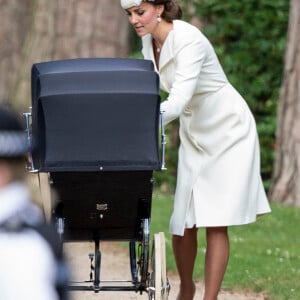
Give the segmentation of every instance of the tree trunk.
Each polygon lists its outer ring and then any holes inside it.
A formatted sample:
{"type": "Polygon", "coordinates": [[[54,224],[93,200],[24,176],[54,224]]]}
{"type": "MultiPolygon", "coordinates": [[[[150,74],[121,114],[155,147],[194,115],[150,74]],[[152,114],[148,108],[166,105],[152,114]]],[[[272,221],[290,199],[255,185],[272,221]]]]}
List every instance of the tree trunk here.
{"type": "Polygon", "coordinates": [[[0,76],[6,80],[1,80],[0,91],[1,99],[8,98],[17,107],[27,108],[31,105],[30,92],[30,83],[31,67],[33,63],[52,60],[83,57],[123,57],[128,55],[128,21],[126,15],[120,6],[119,0],[45,0],[0,0],[1,10],[4,6],[6,11],[1,11],[0,20],[6,26],[1,26],[0,33],[7,40],[5,49],[0,48],[1,59],[4,52],[7,60],[0,59],[0,76]]]}
{"type": "Polygon", "coordinates": [[[14,84],[17,80],[18,74],[18,69],[21,64],[21,59],[22,47],[24,43],[25,37],[30,25],[30,21],[31,0],[17,1],[19,0],[0,0],[0,102],[9,100],[10,93],[13,89],[14,84]]]}
{"type": "Polygon", "coordinates": [[[300,0],[291,0],[290,5],[290,10],[289,25],[285,58],[284,76],[280,96],[278,112],[278,121],[276,137],[276,147],[274,172],[269,196],[272,201],[280,202],[300,206],[300,116],[300,0]]]}

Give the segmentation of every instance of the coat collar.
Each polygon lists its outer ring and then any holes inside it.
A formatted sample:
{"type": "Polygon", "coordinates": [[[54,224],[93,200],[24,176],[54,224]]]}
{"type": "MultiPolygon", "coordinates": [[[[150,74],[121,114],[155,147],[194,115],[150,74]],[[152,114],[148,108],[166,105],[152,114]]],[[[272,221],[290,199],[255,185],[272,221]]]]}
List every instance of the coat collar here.
{"type": "Polygon", "coordinates": [[[154,54],[153,50],[152,37],[150,34],[147,35],[142,38],[143,46],[142,53],[145,59],[149,59],[153,61],[155,68],[156,71],[158,72],[163,69],[174,56],[172,46],[172,40],[173,30],[171,30],[168,35],[165,41],[161,50],[159,62],[159,68],[157,68],[157,66],[155,62],[154,54]]]}

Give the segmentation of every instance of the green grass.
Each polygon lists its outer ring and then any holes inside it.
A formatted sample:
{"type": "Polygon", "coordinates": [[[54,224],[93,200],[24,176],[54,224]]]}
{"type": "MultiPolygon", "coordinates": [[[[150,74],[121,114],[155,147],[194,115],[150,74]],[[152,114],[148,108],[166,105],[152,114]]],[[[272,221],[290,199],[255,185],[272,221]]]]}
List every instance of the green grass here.
{"type": "MultiPolygon", "coordinates": [[[[273,300],[293,300],[300,299],[300,209],[278,204],[272,204],[272,213],[258,219],[256,223],[248,225],[231,227],[229,231],[231,247],[231,254],[228,267],[223,284],[223,289],[236,290],[249,290],[257,292],[265,292],[273,300]]],[[[152,207],[151,230],[151,234],[162,231],[166,234],[167,262],[167,267],[169,272],[175,271],[176,268],[172,252],[171,241],[171,237],[168,231],[169,220],[172,210],[173,201],[171,196],[161,195],[154,194],[152,207]]],[[[205,249],[205,245],[204,230],[200,228],[198,240],[198,253],[194,275],[195,279],[203,279],[203,272],[205,249]]]]}

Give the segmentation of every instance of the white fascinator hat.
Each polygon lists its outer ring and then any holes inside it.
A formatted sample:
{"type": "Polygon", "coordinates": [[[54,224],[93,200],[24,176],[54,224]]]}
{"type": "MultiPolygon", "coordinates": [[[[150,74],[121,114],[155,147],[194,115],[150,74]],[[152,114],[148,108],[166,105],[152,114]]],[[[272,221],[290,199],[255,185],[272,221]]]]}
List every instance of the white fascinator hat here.
{"type": "Polygon", "coordinates": [[[140,4],[144,1],[145,2],[155,2],[155,0],[121,0],[121,5],[123,9],[127,9],[132,7],[142,5],[140,4]]]}

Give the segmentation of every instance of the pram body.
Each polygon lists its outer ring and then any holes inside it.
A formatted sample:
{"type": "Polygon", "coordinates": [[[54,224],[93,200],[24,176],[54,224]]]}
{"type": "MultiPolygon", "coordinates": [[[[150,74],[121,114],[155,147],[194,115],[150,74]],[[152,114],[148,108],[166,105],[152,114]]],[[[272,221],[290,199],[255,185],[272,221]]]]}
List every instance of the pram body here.
{"type": "MultiPolygon", "coordinates": [[[[144,60],[112,58],[74,59],[33,64],[32,70],[32,118],[31,127],[28,131],[33,150],[31,156],[31,171],[40,174],[47,174],[51,193],[57,195],[55,201],[51,195],[51,208],[50,221],[55,222],[63,244],[70,241],[95,241],[95,264],[94,279],[87,285],[69,285],[71,290],[92,290],[96,292],[103,290],[129,290],[148,293],[150,299],[167,299],[169,286],[166,278],[164,246],[164,234],[154,234],[152,271],[148,271],[150,256],[150,227],[153,179],[153,171],[164,169],[164,154],[159,154],[159,126],[161,119],[158,75],[154,72],[152,62],[144,60]],[[101,254],[99,242],[108,241],[128,241],[130,250],[130,264],[132,277],[128,286],[106,286],[101,284],[100,271],[101,254]],[[154,270],[159,263],[159,276],[154,270]],[[138,247],[143,250],[137,252],[138,247]]],[[[164,149],[164,138],[162,142],[164,149]]]]}

